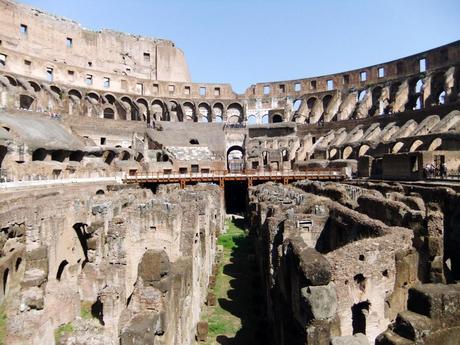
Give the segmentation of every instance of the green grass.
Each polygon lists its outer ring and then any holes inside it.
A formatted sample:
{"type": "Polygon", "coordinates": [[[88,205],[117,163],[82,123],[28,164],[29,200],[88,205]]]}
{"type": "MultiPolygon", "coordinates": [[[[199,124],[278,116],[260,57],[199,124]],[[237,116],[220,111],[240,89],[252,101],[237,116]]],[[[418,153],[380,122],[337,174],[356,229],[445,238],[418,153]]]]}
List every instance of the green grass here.
{"type": "Polygon", "coordinates": [[[58,327],[55,331],[54,335],[56,344],[60,344],[61,339],[64,335],[73,333],[74,329],[72,324],[71,323],[67,323],[58,327]]]}
{"type": "MultiPolygon", "coordinates": [[[[227,233],[220,235],[217,242],[218,244],[223,246],[223,256],[216,279],[216,284],[213,291],[217,299],[228,299],[228,293],[232,288],[229,282],[235,278],[224,273],[224,266],[231,264],[231,259],[235,249],[240,247],[244,241],[244,239],[247,235],[245,231],[237,226],[231,221],[227,219],[227,233]]],[[[223,309],[218,302],[217,305],[212,307],[206,307],[203,313],[202,319],[208,321],[209,330],[208,335],[208,341],[203,345],[215,345],[217,336],[226,336],[232,338],[242,327],[240,318],[232,314],[228,311],[223,309]]]]}
{"type": "Polygon", "coordinates": [[[6,342],[6,337],[7,331],[6,333],[7,318],[4,304],[0,305],[0,345],[4,345],[6,342]]]}
{"type": "Polygon", "coordinates": [[[89,320],[94,318],[94,317],[91,312],[92,302],[90,301],[84,301],[82,302],[81,303],[81,310],[80,315],[82,319],[89,320]]]}

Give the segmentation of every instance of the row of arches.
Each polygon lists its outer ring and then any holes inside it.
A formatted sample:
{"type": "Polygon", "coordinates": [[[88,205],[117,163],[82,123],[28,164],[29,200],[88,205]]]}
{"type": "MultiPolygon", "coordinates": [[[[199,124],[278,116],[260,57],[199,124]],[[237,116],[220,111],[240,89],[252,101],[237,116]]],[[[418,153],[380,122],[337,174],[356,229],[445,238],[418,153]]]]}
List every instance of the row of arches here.
{"type": "MultiPolygon", "coordinates": [[[[412,139],[412,141],[398,141],[388,148],[388,153],[414,152],[422,150],[425,151],[435,151],[441,149],[443,143],[442,138],[437,137],[426,141],[425,142],[420,139],[412,139]]],[[[371,148],[368,144],[362,144],[358,146],[354,146],[348,145],[342,148],[334,147],[336,148],[331,148],[328,152],[328,159],[356,159],[368,153],[371,148]]]]}
{"type": "Polygon", "coordinates": [[[306,95],[293,101],[293,122],[318,123],[360,118],[379,115],[385,115],[404,111],[421,109],[427,106],[441,105],[458,99],[460,91],[460,68],[452,67],[436,71],[429,75],[423,73],[407,79],[382,83],[362,90],[351,90],[347,93],[338,92],[310,96],[306,95]]]}

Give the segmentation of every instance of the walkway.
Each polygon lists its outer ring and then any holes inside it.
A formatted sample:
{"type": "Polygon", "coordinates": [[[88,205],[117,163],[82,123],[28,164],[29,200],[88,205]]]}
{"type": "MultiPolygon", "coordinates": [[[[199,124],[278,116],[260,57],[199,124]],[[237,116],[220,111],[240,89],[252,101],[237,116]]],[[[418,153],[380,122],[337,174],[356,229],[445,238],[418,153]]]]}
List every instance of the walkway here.
{"type": "Polygon", "coordinates": [[[338,169],[314,169],[305,171],[295,171],[291,170],[283,171],[265,171],[247,170],[235,172],[222,171],[183,173],[140,173],[123,177],[123,183],[180,183],[183,188],[187,183],[196,182],[217,182],[222,188],[225,184],[225,181],[247,181],[250,187],[253,182],[264,181],[277,181],[286,184],[293,181],[306,179],[315,180],[341,180],[346,177],[342,170],[338,169]]]}
{"type": "Polygon", "coordinates": [[[242,225],[243,219],[227,222],[227,233],[220,236],[218,242],[224,249],[223,259],[217,275],[215,287],[212,292],[216,294],[217,302],[216,306],[204,306],[201,320],[208,321],[209,327],[208,341],[200,344],[209,345],[263,345],[267,344],[264,320],[262,310],[262,296],[259,286],[259,278],[253,256],[252,242],[242,225]]]}

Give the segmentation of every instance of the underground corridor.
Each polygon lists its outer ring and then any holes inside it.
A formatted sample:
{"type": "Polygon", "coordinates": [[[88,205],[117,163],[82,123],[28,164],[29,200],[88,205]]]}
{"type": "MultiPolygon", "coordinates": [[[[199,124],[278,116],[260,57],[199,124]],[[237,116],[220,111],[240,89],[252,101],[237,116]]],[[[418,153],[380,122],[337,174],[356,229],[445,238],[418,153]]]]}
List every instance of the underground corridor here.
{"type": "Polygon", "coordinates": [[[220,235],[217,243],[223,247],[223,252],[219,258],[215,284],[211,284],[209,291],[215,296],[215,305],[205,305],[202,314],[202,320],[208,322],[209,332],[205,345],[244,345],[248,344],[265,345],[269,343],[266,330],[268,326],[263,311],[263,301],[261,291],[261,283],[255,260],[253,242],[244,216],[246,212],[247,200],[247,182],[231,181],[225,184],[225,197],[227,217],[226,224],[226,233],[220,235]]]}

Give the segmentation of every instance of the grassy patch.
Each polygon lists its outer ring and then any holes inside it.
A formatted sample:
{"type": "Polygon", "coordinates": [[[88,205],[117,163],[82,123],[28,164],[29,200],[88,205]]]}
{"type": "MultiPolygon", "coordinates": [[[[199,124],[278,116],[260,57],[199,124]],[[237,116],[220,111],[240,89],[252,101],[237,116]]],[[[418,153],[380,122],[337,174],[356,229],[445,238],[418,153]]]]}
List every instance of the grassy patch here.
{"type": "Polygon", "coordinates": [[[0,305],[0,345],[2,345],[6,344],[6,333],[7,318],[4,304],[0,305]]]}
{"type": "Polygon", "coordinates": [[[95,317],[92,315],[91,308],[93,303],[90,301],[84,301],[82,302],[81,303],[81,310],[80,315],[82,319],[89,320],[95,317]]]}
{"type": "MultiPolygon", "coordinates": [[[[233,258],[236,250],[246,247],[247,235],[245,231],[237,226],[231,221],[227,219],[227,232],[219,236],[217,243],[224,248],[222,261],[217,274],[215,287],[213,291],[218,300],[232,301],[229,298],[229,291],[232,291],[231,281],[235,279],[228,271],[228,267],[232,265],[232,256],[233,258]],[[225,274],[224,267],[228,266],[225,274]]],[[[219,336],[234,337],[241,329],[242,325],[240,317],[234,315],[228,310],[224,309],[220,303],[213,307],[206,307],[202,319],[208,321],[209,330],[208,337],[208,341],[203,345],[212,345],[217,344],[216,339],[219,336]]]]}
{"type": "Polygon", "coordinates": [[[61,338],[65,335],[73,333],[74,329],[72,324],[71,323],[67,323],[58,327],[55,331],[54,335],[56,344],[60,344],[61,338]]]}

